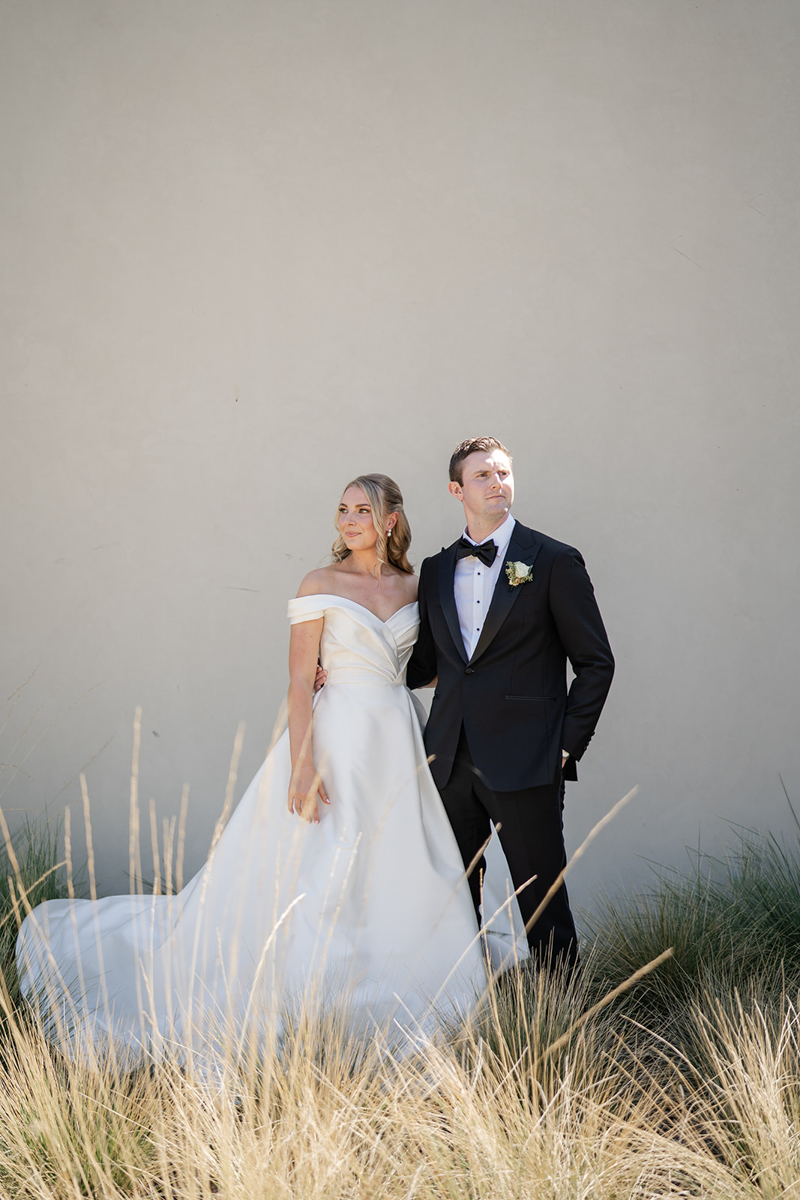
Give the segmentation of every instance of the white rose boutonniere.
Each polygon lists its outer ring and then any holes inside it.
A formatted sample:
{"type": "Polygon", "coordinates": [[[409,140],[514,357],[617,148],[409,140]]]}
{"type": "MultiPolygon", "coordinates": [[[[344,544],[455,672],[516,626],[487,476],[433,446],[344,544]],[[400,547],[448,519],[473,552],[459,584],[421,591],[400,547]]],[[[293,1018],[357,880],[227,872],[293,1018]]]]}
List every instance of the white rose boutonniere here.
{"type": "Polygon", "coordinates": [[[532,567],[525,563],[520,561],[508,562],[506,566],[506,574],[511,586],[515,587],[533,580],[533,572],[532,567]]]}

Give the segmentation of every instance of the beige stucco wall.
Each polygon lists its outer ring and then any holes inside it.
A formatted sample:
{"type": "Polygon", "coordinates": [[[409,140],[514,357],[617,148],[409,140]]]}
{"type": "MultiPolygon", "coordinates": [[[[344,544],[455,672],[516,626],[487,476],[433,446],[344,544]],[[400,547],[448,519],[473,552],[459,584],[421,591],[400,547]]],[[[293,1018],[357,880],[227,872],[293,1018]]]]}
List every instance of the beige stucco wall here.
{"type": "Polygon", "coordinates": [[[135,0],[27,0],[3,5],[0,43],[4,356],[0,452],[2,699],[23,685],[0,733],[4,805],[10,816],[81,807],[77,773],[88,775],[101,890],[125,889],[131,729],[135,705],[144,707],[141,796],[174,815],[185,779],[192,784],[187,868],[199,866],[221,803],[236,723],[248,723],[238,794],[260,761],[286,682],[286,599],[329,547],[340,486],[358,470],[387,470],[405,489],[417,561],[459,534],[459,511],[445,490],[451,445],[474,432],[493,431],[515,451],[520,518],[584,551],[618,659],[618,679],[566,810],[570,847],[635,782],[641,795],[587,853],[571,887],[577,900],[647,873],[642,859],[684,864],[686,844],[718,850],[733,840],[729,822],[792,831],[777,773],[800,805],[798,682],[798,126],[800,10],[792,0],[493,0],[135,0]]]}

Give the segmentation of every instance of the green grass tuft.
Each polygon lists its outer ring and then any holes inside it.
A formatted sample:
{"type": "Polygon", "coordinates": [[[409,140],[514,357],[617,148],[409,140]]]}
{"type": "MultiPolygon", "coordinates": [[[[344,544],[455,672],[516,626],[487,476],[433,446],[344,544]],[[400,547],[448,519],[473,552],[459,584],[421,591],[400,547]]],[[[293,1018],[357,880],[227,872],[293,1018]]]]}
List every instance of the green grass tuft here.
{"type": "Polygon", "coordinates": [[[650,888],[616,897],[602,897],[587,920],[591,944],[592,984],[596,993],[614,986],[671,945],[675,955],[628,994],[620,1006],[630,1016],[679,1042],[688,1007],[703,995],[743,994],[755,987],[761,995],[795,993],[800,989],[800,839],[788,847],[774,838],[739,829],[737,844],[724,862],[699,852],[689,873],[657,871],[650,888]]]}
{"type": "Polygon", "coordinates": [[[39,822],[27,817],[13,837],[13,855],[16,860],[16,870],[12,862],[9,848],[0,842],[0,968],[10,997],[15,1003],[19,999],[15,963],[15,949],[19,920],[28,911],[24,901],[32,908],[45,901],[67,897],[66,869],[59,857],[59,850],[62,821],[54,819],[39,822]]]}

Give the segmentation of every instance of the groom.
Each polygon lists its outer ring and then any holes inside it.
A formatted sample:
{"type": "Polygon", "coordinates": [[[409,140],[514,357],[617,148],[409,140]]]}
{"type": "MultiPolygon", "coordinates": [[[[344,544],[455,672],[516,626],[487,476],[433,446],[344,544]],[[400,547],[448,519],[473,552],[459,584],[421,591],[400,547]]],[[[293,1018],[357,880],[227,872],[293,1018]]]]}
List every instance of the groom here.
{"type": "Polygon", "coordinates": [[[421,630],[407,670],[407,686],[417,688],[438,680],[425,736],[432,771],[462,854],[479,922],[484,845],[494,822],[513,880],[532,955],[543,962],[559,956],[570,966],[577,960],[577,935],[563,883],[539,919],[529,928],[532,916],[566,862],[562,823],[564,779],[577,780],[576,765],[591,739],[611,683],[615,663],[580,552],[516,521],[510,514],[514,491],[511,456],[495,437],[477,437],[461,443],[451,457],[449,491],[463,506],[466,521],[465,536],[421,564],[419,592],[421,630]],[[567,659],[576,676],[567,690],[567,659]]]}

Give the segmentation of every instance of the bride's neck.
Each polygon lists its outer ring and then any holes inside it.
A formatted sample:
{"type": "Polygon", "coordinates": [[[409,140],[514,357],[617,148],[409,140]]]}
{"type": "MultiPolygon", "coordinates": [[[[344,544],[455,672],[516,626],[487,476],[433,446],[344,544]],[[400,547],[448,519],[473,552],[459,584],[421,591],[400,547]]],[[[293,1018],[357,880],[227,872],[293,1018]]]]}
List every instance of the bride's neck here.
{"type": "Polygon", "coordinates": [[[377,580],[381,579],[383,564],[379,560],[374,551],[361,551],[353,550],[346,561],[349,565],[348,569],[353,573],[371,577],[377,580]]]}

